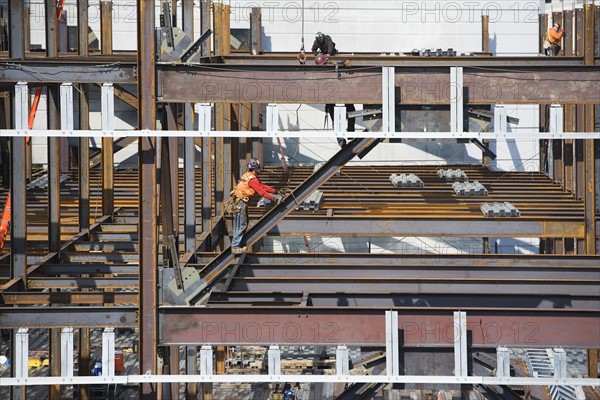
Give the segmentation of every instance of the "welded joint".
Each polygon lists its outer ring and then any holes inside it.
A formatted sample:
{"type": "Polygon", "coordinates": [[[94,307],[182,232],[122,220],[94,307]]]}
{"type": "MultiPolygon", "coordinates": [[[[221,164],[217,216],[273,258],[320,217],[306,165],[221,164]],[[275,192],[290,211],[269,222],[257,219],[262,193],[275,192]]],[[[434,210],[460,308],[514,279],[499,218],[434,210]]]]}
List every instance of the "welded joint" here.
{"type": "Polygon", "coordinates": [[[275,375],[281,375],[281,355],[280,346],[274,345],[269,347],[268,352],[268,374],[272,376],[275,375]]]}
{"type": "Polygon", "coordinates": [[[385,323],[386,345],[386,375],[391,376],[396,376],[400,375],[399,360],[399,347],[398,324],[398,311],[385,311],[385,323]]]}
{"type": "Polygon", "coordinates": [[[454,350],[455,366],[454,370],[456,377],[464,377],[468,376],[467,351],[467,335],[466,312],[454,312],[454,350]]]}

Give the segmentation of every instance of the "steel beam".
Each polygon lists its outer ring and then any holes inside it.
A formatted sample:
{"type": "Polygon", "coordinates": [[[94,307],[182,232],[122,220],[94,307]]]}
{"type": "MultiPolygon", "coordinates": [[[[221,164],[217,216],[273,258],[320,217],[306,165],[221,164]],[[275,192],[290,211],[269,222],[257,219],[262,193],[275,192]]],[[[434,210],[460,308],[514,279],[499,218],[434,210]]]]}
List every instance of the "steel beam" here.
{"type": "MultiPolygon", "coordinates": [[[[268,345],[275,343],[282,345],[335,345],[339,344],[354,345],[385,346],[385,309],[349,307],[325,308],[272,307],[260,309],[256,307],[220,308],[161,307],[158,312],[162,327],[161,345],[182,345],[210,343],[214,345],[268,345]]],[[[537,310],[503,310],[469,309],[466,326],[472,335],[472,347],[495,348],[499,346],[518,347],[547,347],[554,346],[584,348],[596,346],[600,332],[599,311],[537,310]]],[[[398,325],[403,345],[408,347],[423,346],[452,348],[454,344],[452,309],[428,307],[418,309],[398,309],[398,325]]]]}
{"type": "Polygon", "coordinates": [[[102,304],[129,305],[138,303],[138,292],[84,292],[62,291],[60,292],[3,292],[2,297],[5,305],[18,305],[22,306],[35,305],[73,305],[77,304],[94,305],[102,304]]]}
{"type": "Polygon", "coordinates": [[[5,82],[11,82],[26,81],[36,83],[61,83],[67,81],[75,83],[93,83],[108,82],[124,84],[135,84],[137,79],[136,74],[136,67],[134,63],[128,62],[122,62],[116,63],[108,61],[79,62],[59,61],[45,61],[27,61],[11,64],[4,63],[0,71],[0,81],[5,82]]]}
{"type": "MultiPolygon", "coordinates": [[[[212,11],[212,0],[200,0],[200,29],[202,33],[206,32],[207,30],[211,28],[212,23],[211,19],[212,11]]],[[[201,57],[210,57],[211,53],[211,41],[206,39],[201,45],[201,57]]]]}
{"type": "MultiPolygon", "coordinates": [[[[216,70],[212,67],[161,64],[158,69],[162,84],[160,102],[210,102],[305,103],[380,103],[382,98],[381,78],[381,68],[341,69],[336,71],[335,67],[321,66],[317,68],[304,67],[225,65],[216,70]]],[[[509,71],[503,71],[500,64],[497,68],[463,68],[464,104],[539,104],[564,103],[593,104],[597,102],[596,82],[600,67],[511,67],[509,71]]],[[[450,103],[452,88],[449,77],[449,68],[426,65],[419,67],[396,68],[395,84],[399,91],[399,103],[404,104],[435,104],[446,105],[450,103]]]]}
{"type": "MultiPolygon", "coordinates": [[[[184,248],[185,253],[195,253],[196,249],[195,239],[196,231],[196,178],[195,174],[196,162],[196,150],[194,138],[185,137],[183,141],[184,147],[184,230],[184,248]]],[[[185,129],[192,129],[192,118],[193,108],[191,104],[187,103],[184,106],[184,118],[185,129]]]]}
{"type": "Polygon", "coordinates": [[[320,218],[289,218],[280,221],[268,231],[269,235],[295,236],[312,235],[335,236],[394,236],[398,237],[407,236],[413,237],[417,236],[438,237],[448,236],[457,237],[537,237],[541,238],[568,237],[583,239],[585,235],[584,224],[581,220],[571,220],[538,221],[529,219],[514,220],[487,219],[473,220],[444,220],[422,219],[393,220],[381,218],[356,217],[338,217],[328,218],[324,216],[320,218]]]}
{"type": "Polygon", "coordinates": [[[2,307],[0,314],[0,322],[5,329],[15,329],[25,326],[33,328],[61,328],[67,326],[78,328],[128,327],[132,328],[137,326],[138,316],[138,307],[9,307],[2,307]]]}

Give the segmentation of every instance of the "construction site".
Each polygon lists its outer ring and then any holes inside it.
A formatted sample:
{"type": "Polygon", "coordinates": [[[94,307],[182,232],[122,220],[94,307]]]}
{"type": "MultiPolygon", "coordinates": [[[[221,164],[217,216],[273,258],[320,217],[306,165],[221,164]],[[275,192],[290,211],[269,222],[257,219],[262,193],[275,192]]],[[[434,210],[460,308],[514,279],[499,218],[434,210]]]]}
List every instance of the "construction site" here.
{"type": "Polygon", "coordinates": [[[600,1],[524,0],[355,1],[73,0],[0,0],[0,399],[281,400],[453,400],[600,400],[600,1]]]}

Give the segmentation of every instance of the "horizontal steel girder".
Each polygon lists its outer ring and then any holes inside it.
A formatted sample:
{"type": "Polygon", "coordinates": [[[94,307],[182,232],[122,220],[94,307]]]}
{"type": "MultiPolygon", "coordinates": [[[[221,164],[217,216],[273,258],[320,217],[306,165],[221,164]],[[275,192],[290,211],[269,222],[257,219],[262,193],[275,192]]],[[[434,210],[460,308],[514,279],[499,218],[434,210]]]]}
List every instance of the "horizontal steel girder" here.
{"type": "MultiPolygon", "coordinates": [[[[338,69],[333,67],[251,66],[240,65],[230,66],[179,66],[160,65],[159,70],[159,102],[213,102],[302,103],[306,104],[339,103],[378,104],[382,102],[382,68],[338,69]]],[[[600,83],[600,66],[540,67],[513,67],[505,69],[499,63],[498,67],[480,68],[464,68],[464,95],[466,104],[545,104],[562,103],[593,104],[598,103],[598,87],[600,83]]],[[[419,67],[396,67],[395,81],[398,92],[396,104],[432,104],[449,105],[451,89],[450,67],[425,66],[419,67]]]]}
{"type": "Polygon", "coordinates": [[[108,82],[118,84],[133,84],[137,83],[136,62],[104,62],[100,61],[88,62],[70,62],[66,60],[62,60],[57,62],[37,61],[0,62],[0,82],[16,82],[20,81],[32,83],[61,83],[65,82],[80,83],[99,83],[108,82]]]}
{"type": "Polygon", "coordinates": [[[479,220],[427,219],[417,219],[393,220],[387,219],[355,216],[351,218],[336,217],[330,218],[288,218],[278,222],[276,227],[269,232],[270,235],[290,235],[294,236],[313,235],[346,236],[406,236],[413,237],[417,236],[438,237],[525,237],[548,238],[557,237],[584,238],[584,222],[571,220],[541,221],[520,218],[492,218],[479,220]]]}
{"type": "Polygon", "coordinates": [[[0,326],[5,329],[14,329],[22,327],[34,328],[83,327],[97,328],[106,327],[137,327],[138,323],[137,319],[138,311],[138,307],[4,307],[0,309],[0,326]]]}
{"type": "MultiPolygon", "coordinates": [[[[164,345],[212,344],[237,345],[263,345],[334,344],[384,346],[386,338],[384,309],[364,308],[302,308],[294,307],[261,309],[257,307],[216,308],[161,307],[159,311],[160,331],[160,342],[164,345]]],[[[597,347],[600,334],[600,311],[571,311],[565,310],[535,311],[469,309],[467,313],[467,327],[471,334],[473,347],[549,347],[553,346],[574,347],[597,347]]],[[[454,343],[453,309],[422,308],[418,309],[399,309],[398,323],[401,341],[404,346],[419,346],[452,347],[454,343]]]]}

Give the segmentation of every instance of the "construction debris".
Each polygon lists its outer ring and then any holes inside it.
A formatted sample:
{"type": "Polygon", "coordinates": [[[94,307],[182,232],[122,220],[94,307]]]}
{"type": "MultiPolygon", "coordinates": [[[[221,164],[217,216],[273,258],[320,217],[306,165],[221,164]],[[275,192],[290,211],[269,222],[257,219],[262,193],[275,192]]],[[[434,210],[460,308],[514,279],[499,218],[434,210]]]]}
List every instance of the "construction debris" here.
{"type": "MultiPolygon", "coordinates": [[[[45,189],[48,187],[48,183],[49,179],[47,174],[44,175],[27,184],[27,189],[45,189]]],[[[60,184],[64,182],[68,179],[68,175],[64,174],[61,174],[59,180],[60,184]]]]}
{"type": "Polygon", "coordinates": [[[464,182],[453,182],[452,186],[457,196],[487,196],[488,192],[486,188],[478,181],[469,182],[468,180],[464,182]]]}
{"type": "Polygon", "coordinates": [[[495,202],[491,204],[484,202],[480,207],[482,212],[485,217],[520,217],[520,211],[508,202],[500,203],[495,202]]]}
{"type": "Polygon", "coordinates": [[[466,174],[463,170],[459,169],[442,169],[438,170],[438,177],[449,181],[459,181],[468,180],[468,178],[466,174]]]}
{"type": "Polygon", "coordinates": [[[398,175],[396,174],[391,174],[389,178],[392,183],[395,187],[423,187],[424,185],[423,181],[419,177],[413,173],[406,174],[402,173],[398,175]]]}

